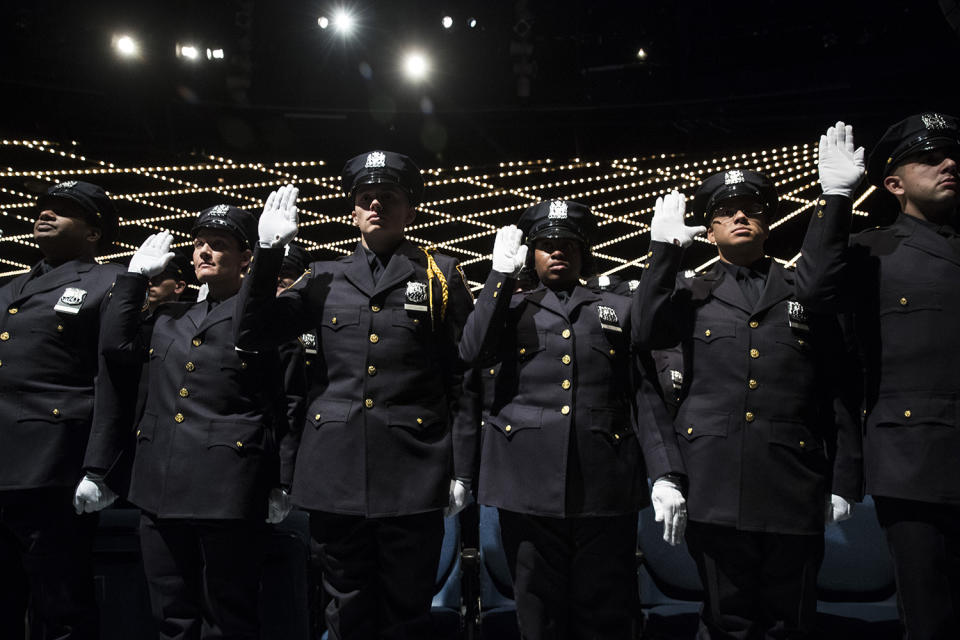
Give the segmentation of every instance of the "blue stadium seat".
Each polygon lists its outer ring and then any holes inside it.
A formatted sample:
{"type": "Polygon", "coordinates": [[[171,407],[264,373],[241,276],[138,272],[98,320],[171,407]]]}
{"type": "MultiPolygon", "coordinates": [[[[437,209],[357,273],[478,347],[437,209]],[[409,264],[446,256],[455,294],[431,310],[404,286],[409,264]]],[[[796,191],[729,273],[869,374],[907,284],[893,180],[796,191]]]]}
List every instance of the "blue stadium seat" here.
{"type": "Polygon", "coordinates": [[[436,592],[432,604],[432,614],[439,638],[452,640],[459,637],[461,626],[460,606],[461,602],[461,582],[462,568],[460,556],[461,532],[461,523],[457,515],[444,520],[445,533],[443,539],[436,583],[436,592]]]}
{"type": "Polygon", "coordinates": [[[481,638],[492,640],[511,640],[519,637],[515,604],[513,600],[512,581],[501,538],[498,512],[496,508],[480,505],[479,517],[480,592],[481,604],[481,638]]]}

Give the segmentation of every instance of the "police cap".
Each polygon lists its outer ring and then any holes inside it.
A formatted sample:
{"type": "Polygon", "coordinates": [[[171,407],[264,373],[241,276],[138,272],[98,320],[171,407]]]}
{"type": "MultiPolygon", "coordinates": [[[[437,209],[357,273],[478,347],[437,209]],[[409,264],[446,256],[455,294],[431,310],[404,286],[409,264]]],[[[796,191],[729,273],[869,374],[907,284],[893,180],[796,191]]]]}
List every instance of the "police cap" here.
{"type": "Polygon", "coordinates": [[[257,221],[253,215],[247,211],[231,205],[219,204],[201,211],[198,215],[196,222],[191,231],[194,237],[200,229],[219,229],[230,233],[240,240],[241,249],[251,249],[255,246],[258,237],[257,228],[257,221]]]}
{"type": "Polygon", "coordinates": [[[778,197],[774,183],[761,173],[745,169],[733,169],[714,174],[703,181],[696,190],[693,200],[694,211],[701,216],[704,224],[709,224],[714,209],[723,201],[731,198],[744,196],[754,198],[762,204],[764,213],[769,219],[775,216],[778,205],[778,197]]]}
{"type": "Polygon", "coordinates": [[[538,203],[526,209],[519,218],[517,226],[525,233],[528,245],[542,238],[567,238],[579,241],[586,247],[590,246],[596,223],[594,216],[588,207],[577,202],[560,200],[551,200],[538,203]]]}
{"type": "Polygon", "coordinates": [[[155,278],[161,280],[167,277],[184,281],[188,284],[194,282],[194,271],[191,258],[184,250],[178,249],[173,250],[174,255],[161,273],[155,278]]]}
{"type": "Polygon", "coordinates": [[[38,203],[41,210],[48,209],[55,209],[57,199],[70,200],[79,205],[87,222],[101,231],[100,248],[109,247],[118,236],[118,213],[114,205],[102,187],[88,182],[70,180],[62,182],[48,189],[47,193],[39,198],[38,203]]]}
{"type": "Polygon", "coordinates": [[[890,127],[875,146],[869,158],[867,175],[872,184],[881,187],[884,179],[900,164],[911,156],[919,152],[952,147],[955,151],[960,150],[960,129],[956,117],[938,113],[928,112],[909,116],[890,127]]]}
{"type": "Polygon", "coordinates": [[[361,186],[373,184],[393,184],[402,189],[407,195],[411,206],[416,206],[423,200],[424,182],[419,168],[408,156],[388,151],[372,151],[352,158],[345,164],[341,178],[342,189],[352,201],[356,192],[361,186]]]}
{"type": "Polygon", "coordinates": [[[280,270],[280,276],[283,277],[287,276],[298,277],[302,275],[308,268],[310,261],[310,257],[307,251],[301,247],[291,243],[287,245],[280,270]]]}

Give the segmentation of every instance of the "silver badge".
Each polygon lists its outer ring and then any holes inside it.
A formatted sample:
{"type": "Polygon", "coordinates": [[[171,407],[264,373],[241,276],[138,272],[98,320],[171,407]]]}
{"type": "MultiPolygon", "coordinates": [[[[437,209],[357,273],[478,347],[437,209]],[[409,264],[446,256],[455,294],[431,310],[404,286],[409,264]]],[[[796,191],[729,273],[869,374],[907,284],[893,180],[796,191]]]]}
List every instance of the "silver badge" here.
{"type": "Polygon", "coordinates": [[[796,301],[787,301],[787,305],[788,323],[791,328],[803,330],[808,330],[809,328],[807,324],[808,318],[806,311],[800,303],[796,301]]]}
{"type": "Polygon", "coordinates": [[[380,168],[385,167],[385,154],[382,152],[376,151],[369,154],[368,155],[365,162],[365,168],[380,168]]]}
{"type": "Polygon", "coordinates": [[[671,381],[674,388],[676,391],[682,387],[683,379],[683,372],[678,370],[671,369],[670,372],[671,381]]]}
{"type": "Polygon", "coordinates": [[[54,307],[55,311],[66,313],[73,315],[78,314],[85,298],[87,294],[87,290],[71,287],[67,287],[54,307]]]}
{"type": "Polygon", "coordinates": [[[598,278],[598,283],[597,283],[600,288],[605,288],[610,286],[610,280],[609,276],[605,275],[599,275],[598,278]]]}
{"type": "Polygon", "coordinates": [[[548,219],[565,219],[568,217],[567,210],[567,203],[563,201],[552,201],[549,208],[548,219]]]}
{"type": "Polygon", "coordinates": [[[75,187],[77,185],[77,181],[63,181],[65,182],[58,183],[55,187],[55,189],[67,189],[75,187]]]}
{"type": "Polygon", "coordinates": [[[730,170],[725,173],[724,181],[725,185],[739,184],[744,182],[745,180],[742,170],[730,170]]]}
{"type": "Polygon", "coordinates": [[[406,302],[404,306],[405,310],[420,311],[427,311],[428,307],[423,304],[427,299],[428,291],[428,283],[412,281],[408,281],[406,289],[406,302]]]}
{"type": "Polygon", "coordinates": [[[942,115],[938,113],[926,113],[921,115],[921,119],[924,125],[930,130],[940,130],[949,128],[948,123],[942,115]]]}
{"type": "Polygon", "coordinates": [[[598,305],[597,309],[600,322],[602,327],[605,329],[621,332],[622,331],[618,324],[618,318],[615,309],[611,307],[602,305],[598,305]]]}
{"type": "Polygon", "coordinates": [[[218,204],[210,209],[208,213],[211,215],[221,216],[225,216],[229,211],[229,205],[223,204],[218,204]]]}
{"type": "Polygon", "coordinates": [[[685,278],[692,278],[696,276],[696,271],[694,270],[685,270],[683,274],[685,278]]]}
{"type": "Polygon", "coordinates": [[[317,339],[315,334],[311,332],[300,334],[299,340],[304,347],[306,353],[312,355],[316,354],[318,352],[317,347],[317,339]]]}
{"type": "Polygon", "coordinates": [[[628,288],[631,293],[635,291],[638,288],[639,284],[639,280],[633,279],[628,281],[628,288]]]}

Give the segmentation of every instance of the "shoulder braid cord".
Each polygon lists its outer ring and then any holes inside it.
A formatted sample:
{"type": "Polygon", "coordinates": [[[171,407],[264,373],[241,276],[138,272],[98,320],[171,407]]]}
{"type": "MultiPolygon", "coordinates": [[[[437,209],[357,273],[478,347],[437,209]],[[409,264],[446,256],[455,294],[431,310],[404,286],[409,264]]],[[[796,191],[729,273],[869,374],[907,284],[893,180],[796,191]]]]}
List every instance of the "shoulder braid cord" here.
{"type": "Polygon", "coordinates": [[[431,328],[435,331],[435,320],[433,296],[433,279],[436,277],[440,285],[442,298],[441,302],[440,319],[442,323],[445,319],[446,310],[448,301],[449,291],[447,281],[442,271],[427,248],[420,247],[427,259],[427,265],[426,274],[428,279],[429,305],[431,321],[431,328]]]}

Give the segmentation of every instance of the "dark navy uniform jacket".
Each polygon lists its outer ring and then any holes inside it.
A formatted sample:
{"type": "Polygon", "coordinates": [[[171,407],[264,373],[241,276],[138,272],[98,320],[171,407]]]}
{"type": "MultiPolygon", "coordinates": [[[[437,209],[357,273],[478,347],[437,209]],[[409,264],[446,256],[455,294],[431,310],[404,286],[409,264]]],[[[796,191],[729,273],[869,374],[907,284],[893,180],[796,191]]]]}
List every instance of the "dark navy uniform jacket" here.
{"type": "Polygon", "coordinates": [[[44,274],[34,277],[39,265],[0,288],[0,491],[49,487],[74,487],[82,476],[81,466],[91,427],[95,419],[95,380],[98,370],[98,339],[101,321],[115,277],[124,270],[122,266],[75,260],[64,263],[44,274]]]}
{"type": "Polygon", "coordinates": [[[147,396],[136,429],[137,443],[128,499],[145,511],[162,518],[236,519],[265,517],[268,491],[279,484],[275,429],[277,413],[282,411],[282,379],[276,350],[255,355],[239,353],[234,347],[233,320],[237,296],[222,301],[208,312],[208,301],[193,303],[165,303],[152,315],[152,331],[141,330],[141,310],[149,281],[138,273],[120,275],[103,325],[102,350],[106,359],[127,365],[148,361],[147,396]]]}
{"type": "Polygon", "coordinates": [[[825,503],[831,491],[849,498],[860,498],[859,434],[853,410],[841,402],[846,350],[837,318],[805,313],[796,303],[794,273],[772,263],[761,298],[751,310],[737,282],[718,265],[691,278],[677,275],[683,249],[670,244],[652,241],[649,270],[641,280],[634,299],[634,341],[641,347],[660,349],[683,345],[684,393],[674,423],[689,481],[688,510],[690,520],[746,530],[793,534],[822,533],[825,503]]]}
{"type": "Polygon", "coordinates": [[[864,456],[867,492],[874,495],[960,505],[960,292],[960,252],[932,226],[902,213],[892,225],[868,230],[850,237],[851,201],[843,196],[824,196],[818,203],[803,244],[804,260],[798,264],[798,295],[810,309],[853,311],[858,341],[866,371],[864,456]]]}
{"type": "Polygon", "coordinates": [[[651,384],[638,373],[630,347],[631,316],[630,298],[577,285],[565,304],[543,284],[533,291],[511,295],[517,280],[493,270],[466,325],[459,349],[465,362],[478,367],[484,400],[478,500],[482,503],[517,512],[556,517],[616,515],[636,511],[649,503],[647,476],[655,479],[668,473],[684,473],[668,419],[656,393],[638,393],[651,384]]]}
{"type": "Polygon", "coordinates": [[[308,274],[276,297],[276,280],[284,250],[258,248],[250,275],[245,280],[238,305],[237,345],[244,350],[270,349],[311,329],[317,337],[317,354],[311,357],[310,383],[321,388],[309,391],[310,402],[294,463],[284,460],[284,468],[293,467],[293,502],[306,509],[371,517],[405,515],[446,507],[451,476],[471,477],[473,469],[453,469],[451,426],[459,412],[463,373],[455,352],[464,320],[472,308],[472,297],[453,258],[435,252],[430,263],[423,250],[404,240],[397,249],[375,285],[362,245],[352,255],[336,261],[312,263],[308,274]]]}

